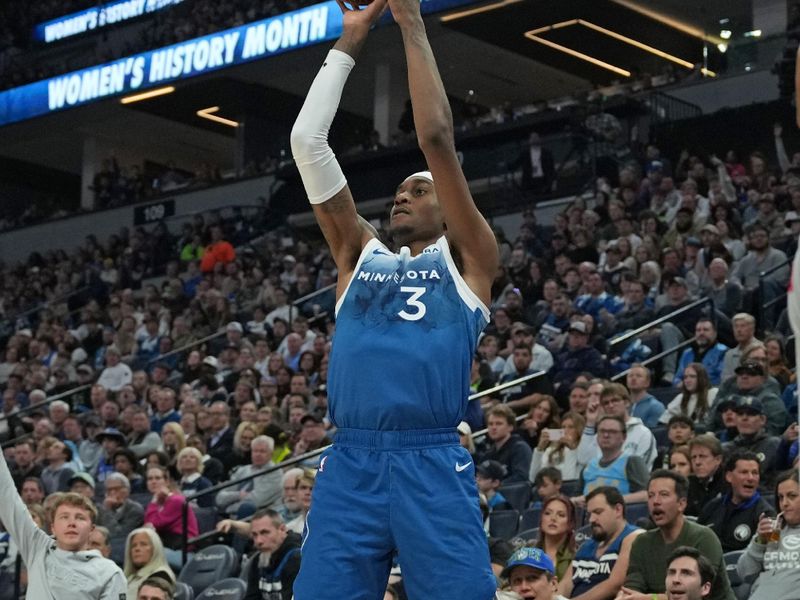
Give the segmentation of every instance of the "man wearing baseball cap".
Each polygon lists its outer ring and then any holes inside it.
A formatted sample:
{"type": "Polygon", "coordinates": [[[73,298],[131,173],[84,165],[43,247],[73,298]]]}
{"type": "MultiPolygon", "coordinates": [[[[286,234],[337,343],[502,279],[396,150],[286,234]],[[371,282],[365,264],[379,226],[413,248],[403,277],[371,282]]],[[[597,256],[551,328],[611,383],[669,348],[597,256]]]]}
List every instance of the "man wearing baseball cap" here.
{"type": "MultiPolygon", "coordinates": [[[[735,410],[737,416],[736,425],[738,435],[730,442],[723,446],[727,456],[736,450],[753,452],[760,462],[761,480],[762,485],[768,489],[772,487],[776,473],[776,461],[777,449],[780,443],[780,437],[771,435],[766,431],[767,419],[762,401],[757,397],[749,395],[742,395],[737,398],[735,410]]],[[[750,368],[754,365],[761,369],[761,364],[747,362],[737,368],[737,376],[741,370],[750,368]]]]}
{"type": "Polygon", "coordinates": [[[543,549],[532,547],[522,547],[515,551],[510,557],[501,575],[508,580],[510,589],[518,594],[525,600],[567,600],[557,592],[558,583],[553,562],[543,549]]]}

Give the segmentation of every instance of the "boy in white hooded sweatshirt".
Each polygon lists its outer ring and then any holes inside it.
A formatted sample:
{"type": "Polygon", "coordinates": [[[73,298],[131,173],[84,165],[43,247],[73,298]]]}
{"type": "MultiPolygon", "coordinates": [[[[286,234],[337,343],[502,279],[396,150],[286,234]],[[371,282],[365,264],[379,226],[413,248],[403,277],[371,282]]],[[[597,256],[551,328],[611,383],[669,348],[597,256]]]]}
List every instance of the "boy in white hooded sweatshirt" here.
{"type": "Polygon", "coordinates": [[[89,550],[89,536],[95,526],[97,510],[91,501],[78,494],[72,493],[61,494],[52,504],[52,537],[34,523],[27,508],[18,494],[4,457],[0,451],[0,519],[16,544],[28,570],[28,580],[27,599],[36,600],[126,600],[127,584],[122,570],[110,560],[103,557],[98,550],[89,550]]]}

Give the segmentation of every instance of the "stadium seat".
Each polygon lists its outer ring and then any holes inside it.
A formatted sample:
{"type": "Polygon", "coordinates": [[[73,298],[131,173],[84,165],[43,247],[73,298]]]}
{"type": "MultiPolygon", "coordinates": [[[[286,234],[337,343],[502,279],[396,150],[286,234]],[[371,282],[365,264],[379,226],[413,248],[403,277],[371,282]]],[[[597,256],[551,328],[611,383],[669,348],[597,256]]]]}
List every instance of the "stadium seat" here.
{"type": "Polygon", "coordinates": [[[516,510],[508,510],[504,511],[495,511],[489,514],[489,532],[491,536],[501,538],[507,540],[511,539],[516,533],[519,527],[519,512],[516,510]]]}
{"type": "Polygon", "coordinates": [[[561,489],[561,493],[569,497],[578,496],[583,492],[580,488],[580,482],[577,478],[572,480],[566,480],[562,482],[561,489]]]}
{"type": "Polygon", "coordinates": [[[125,549],[127,539],[127,535],[111,536],[108,541],[111,548],[111,553],[110,557],[115,563],[121,567],[124,565],[125,549]]]}
{"type": "Polygon", "coordinates": [[[531,500],[532,492],[530,484],[526,482],[503,485],[498,490],[507,500],[513,509],[522,513],[529,505],[531,500]]]}
{"type": "Polygon", "coordinates": [[[586,540],[591,538],[592,530],[591,525],[584,525],[576,530],[575,535],[575,542],[576,546],[580,546],[586,540]]]}
{"type": "Polygon", "coordinates": [[[541,508],[531,508],[522,512],[522,517],[520,527],[523,530],[539,527],[540,523],[541,512],[542,512],[541,508]]]}
{"type": "Polygon", "coordinates": [[[196,552],[181,571],[178,580],[191,586],[196,596],[200,594],[213,583],[233,575],[238,565],[238,556],[233,548],[223,545],[213,545],[196,552]]]}
{"type": "Polygon", "coordinates": [[[636,503],[627,504],[625,511],[626,519],[629,523],[636,524],[641,519],[649,519],[649,513],[648,504],[645,502],[640,502],[636,503]]]}
{"type": "Polygon", "coordinates": [[[674,387],[652,387],[647,391],[653,396],[666,406],[682,391],[678,388],[674,387]]]}
{"type": "Polygon", "coordinates": [[[665,426],[658,426],[651,429],[651,431],[656,441],[656,445],[660,448],[661,447],[666,447],[670,445],[668,437],[668,428],[665,426]]]}
{"type": "Polygon", "coordinates": [[[516,547],[529,546],[533,546],[539,538],[539,528],[537,527],[518,532],[511,540],[512,545],[516,547]]]}
{"type": "Polygon", "coordinates": [[[178,581],[176,583],[176,587],[175,600],[194,600],[194,591],[190,586],[185,583],[178,581]]]}
{"type": "Polygon", "coordinates": [[[219,519],[218,511],[216,507],[204,507],[192,506],[192,509],[195,514],[197,520],[199,533],[209,532],[214,530],[219,519]]]}
{"type": "Polygon", "coordinates": [[[744,552],[743,550],[724,553],[723,557],[725,564],[726,572],[732,589],[738,600],[746,600],[749,596],[751,586],[751,582],[747,582],[740,577],[736,568],[739,558],[744,552]]]}
{"type": "Polygon", "coordinates": [[[240,579],[234,577],[230,577],[222,580],[208,587],[203,593],[196,597],[196,600],[206,600],[215,599],[220,597],[224,597],[228,600],[242,600],[247,590],[245,582],[240,579]]]}

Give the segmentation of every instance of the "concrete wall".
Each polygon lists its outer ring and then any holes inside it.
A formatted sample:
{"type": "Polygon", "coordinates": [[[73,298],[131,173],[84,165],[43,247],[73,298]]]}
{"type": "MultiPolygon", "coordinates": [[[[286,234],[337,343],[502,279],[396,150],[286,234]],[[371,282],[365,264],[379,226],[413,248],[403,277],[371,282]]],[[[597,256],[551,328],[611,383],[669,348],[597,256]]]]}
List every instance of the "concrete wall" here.
{"type": "MultiPolygon", "coordinates": [[[[42,252],[54,249],[72,250],[82,243],[86,235],[94,234],[102,241],[112,234],[116,233],[123,227],[132,227],[134,222],[134,205],[130,205],[45,223],[0,234],[0,259],[7,263],[13,263],[25,259],[34,251],[42,252]]],[[[236,205],[261,205],[267,197],[274,180],[273,175],[235,182],[215,188],[167,196],[159,200],[175,199],[175,216],[190,215],[200,212],[236,205]]],[[[181,223],[182,219],[178,218],[168,221],[171,230],[181,223]]]]}
{"type": "Polygon", "coordinates": [[[702,110],[704,114],[710,114],[724,108],[733,108],[758,103],[770,102],[778,99],[779,95],[777,76],[766,70],[762,70],[716,79],[709,79],[693,84],[686,84],[678,88],[665,90],[668,95],[698,105],[702,110]]]}

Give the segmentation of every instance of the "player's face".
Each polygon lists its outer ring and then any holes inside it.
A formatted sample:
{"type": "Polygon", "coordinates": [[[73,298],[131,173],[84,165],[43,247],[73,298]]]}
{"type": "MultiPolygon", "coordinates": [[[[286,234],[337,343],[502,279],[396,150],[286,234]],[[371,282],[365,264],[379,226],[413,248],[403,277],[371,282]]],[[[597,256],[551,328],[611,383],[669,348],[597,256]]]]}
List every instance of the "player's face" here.
{"type": "Polygon", "coordinates": [[[402,239],[419,236],[433,236],[441,233],[443,220],[432,182],[422,178],[411,178],[401,183],[396,190],[394,202],[390,215],[390,231],[393,236],[398,236],[402,239]]]}
{"type": "Polygon", "coordinates": [[[94,527],[88,510],[78,507],[62,504],[57,509],[53,518],[52,529],[55,538],[60,549],[74,552],[82,549],[87,546],[90,534],[94,527]]]}
{"type": "Polygon", "coordinates": [[[546,572],[523,565],[514,568],[510,573],[509,580],[511,590],[517,593],[525,600],[550,600],[555,597],[557,580],[554,576],[549,581],[546,572]]]}
{"type": "Polygon", "coordinates": [[[665,583],[667,591],[668,600],[700,600],[710,594],[711,582],[702,583],[697,561],[693,557],[683,556],[674,560],[669,564],[665,583]]]}

